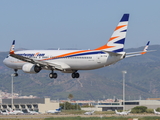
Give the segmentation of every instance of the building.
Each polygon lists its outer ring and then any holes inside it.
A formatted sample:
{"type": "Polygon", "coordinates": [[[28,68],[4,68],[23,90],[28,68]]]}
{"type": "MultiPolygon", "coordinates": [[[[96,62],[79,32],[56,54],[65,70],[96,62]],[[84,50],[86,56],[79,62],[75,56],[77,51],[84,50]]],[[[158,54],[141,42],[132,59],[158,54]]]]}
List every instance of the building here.
{"type": "MultiPolygon", "coordinates": [[[[44,113],[49,110],[54,110],[58,108],[59,108],[59,102],[55,101],[51,101],[50,98],[28,98],[22,99],[16,98],[18,99],[13,99],[13,109],[19,110],[23,110],[24,111],[28,109],[31,110],[37,111],[41,113],[44,113]]],[[[11,103],[11,99],[2,99],[2,104],[0,104],[0,109],[7,109],[12,107],[11,103]]]]}
{"type": "MultiPolygon", "coordinates": [[[[82,110],[89,111],[95,110],[96,111],[112,111],[119,110],[123,110],[123,104],[122,100],[121,102],[102,102],[104,101],[96,103],[95,102],[95,107],[93,108],[94,107],[81,108],[82,110]]],[[[159,107],[160,107],[160,101],[158,100],[133,100],[129,101],[125,101],[125,110],[129,110],[137,106],[145,106],[150,109],[155,109],[159,107]]]]}
{"type": "MultiPolygon", "coordinates": [[[[125,101],[125,110],[129,110],[137,106],[146,106],[146,107],[151,109],[155,109],[159,107],[160,107],[160,101],[156,100],[133,100],[131,101],[125,101]]],[[[97,103],[99,104],[95,106],[95,110],[98,111],[114,111],[115,109],[118,110],[123,110],[123,102],[111,102],[109,103],[97,103]]]]}
{"type": "Polygon", "coordinates": [[[160,101],[156,100],[135,100],[133,101],[127,101],[125,102],[125,106],[126,110],[132,109],[133,108],[137,106],[145,106],[150,109],[155,109],[159,107],[160,107],[160,101]]]}

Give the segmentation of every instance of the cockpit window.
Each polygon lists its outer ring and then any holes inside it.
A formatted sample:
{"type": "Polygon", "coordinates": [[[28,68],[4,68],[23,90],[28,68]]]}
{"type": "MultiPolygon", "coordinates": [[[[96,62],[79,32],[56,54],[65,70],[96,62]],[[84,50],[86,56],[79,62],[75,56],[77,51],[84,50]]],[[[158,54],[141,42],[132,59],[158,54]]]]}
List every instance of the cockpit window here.
{"type": "Polygon", "coordinates": [[[6,58],[10,57],[9,56],[8,54],[6,58]]]}

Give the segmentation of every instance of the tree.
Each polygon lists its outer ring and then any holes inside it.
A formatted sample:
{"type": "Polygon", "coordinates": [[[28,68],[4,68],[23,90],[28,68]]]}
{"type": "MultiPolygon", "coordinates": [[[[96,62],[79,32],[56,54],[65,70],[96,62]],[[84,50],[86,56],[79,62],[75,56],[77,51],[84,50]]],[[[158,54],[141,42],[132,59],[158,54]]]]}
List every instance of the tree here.
{"type": "Polygon", "coordinates": [[[73,99],[73,95],[71,94],[69,94],[68,97],[70,100],[73,99]]]}
{"type": "Polygon", "coordinates": [[[160,108],[159,107],[155,110],[159,112],[160,112],[160,108]]]}
{"type": "Polygon", "coordinates": [[[147,108],[146,106],[137,106],[132,109],[132,113],[142,113],[146,112],[147,108]]]}
{"type": "Polygon", "coordinates": [[[80,106],[77,104],[72,105],[71,103],[67,102],[63,103],[60,104],[60,105],[62,109],[67,110],[81,110],[80,106]]]}
{"type": "Polygon", "coordinates": [[[147,109],[146,112],[149,113],[154,113],[153,109],[147,109]]]}

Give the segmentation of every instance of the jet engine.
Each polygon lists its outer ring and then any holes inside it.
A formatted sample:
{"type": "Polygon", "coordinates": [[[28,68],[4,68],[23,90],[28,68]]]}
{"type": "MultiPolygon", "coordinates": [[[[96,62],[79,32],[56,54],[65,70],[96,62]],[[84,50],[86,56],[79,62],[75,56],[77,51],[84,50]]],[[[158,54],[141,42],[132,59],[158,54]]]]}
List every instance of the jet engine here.
{"type": "Polygon", "coordinates": [[[34,74],[40,72],[41,68],[41,67],[38,66],[30,63],[26,63],[28,64],[24,64],[22,67],[22,70],[27,73],[31,73],[34,74]]]}

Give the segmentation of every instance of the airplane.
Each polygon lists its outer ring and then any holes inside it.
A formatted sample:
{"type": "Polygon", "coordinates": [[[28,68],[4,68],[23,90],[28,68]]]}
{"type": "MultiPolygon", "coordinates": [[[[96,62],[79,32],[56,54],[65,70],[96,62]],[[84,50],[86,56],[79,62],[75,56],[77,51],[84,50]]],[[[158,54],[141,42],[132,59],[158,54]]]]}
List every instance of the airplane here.
{"type": "Polygon", "coordinates": [[[3,110],[1,111],[0,112],[3,116],[4,115],[9,115],[9,114],[8,110],[3,110]]]}
{"type": "Polygon", "coordinates": [[[160,112],[157,112],[154,108],[154,114],[160,115],[160,112]]]}
{"type": "Polygon", "coordinates": [[[31,110],[27,109],[27,112],[33,115],[39,114],[39,112],[33,111],[29,111],[31,110]]]}
{"type": "Polygon", "coordinates": [[[56,79],[58,75],[55,71],[60,71],[64,73],[71,73],[72,78],[77,78],[81,77],[77,70],[91,70],[100,68],[114,64],[119,61],[125,58],[130,57],[141,55],[145,54],[147,52],[148,46],[150,42],[149,41],[143,51],[129,53],[123,52],[126,35],[128,25],[129,15],[130,14],[124,14],[121,19],[119,23],[115,29],[111,37],[106,44],[102,46],[92,50],[30,50],[14,51],[15,41],[14,39],[9,53],[9,54],[3,61],[4,64],[8,67],[14,69],[15,73],[12,75],[17,76],[19,76],[18,75],[17,71],[20,69],[26,73],[29,73],[34,74],[38,73],[42,70],[50,70],[51,72],[49,75],[50,78],[54,78],[56,79]]]}
{"type": "Polygon", "coordinates": [[[124,112],[125,111],[121,112],[118,112],[116,109],[115,111],[117,115],[128,115],[131,111],[131,110],[124,112]]]}
{"type": "Polygon", "coordinates": [[[24,114],[24,112],[19,110],[12,110],[10,107],[9,109],[9,114],[11,115],[24,114]]]}
{"type": "Polygon", "coordinates": [[[0,109],[0,115],[2,115],[2,111],[0,109]]]}
{"type": "Polygon", "coordinates": [[[47,113],[52,113],[50,114],[59,113],[61,112],[61,107],[57,108],[59,109],[52,110],[48,110],[47,113]]]}
{"type": "Polygon", "coordinates": [[[92,110],[94,111],[86,112],[85,111],[84,115],[91,115],[96,111],[92,110]]]}

